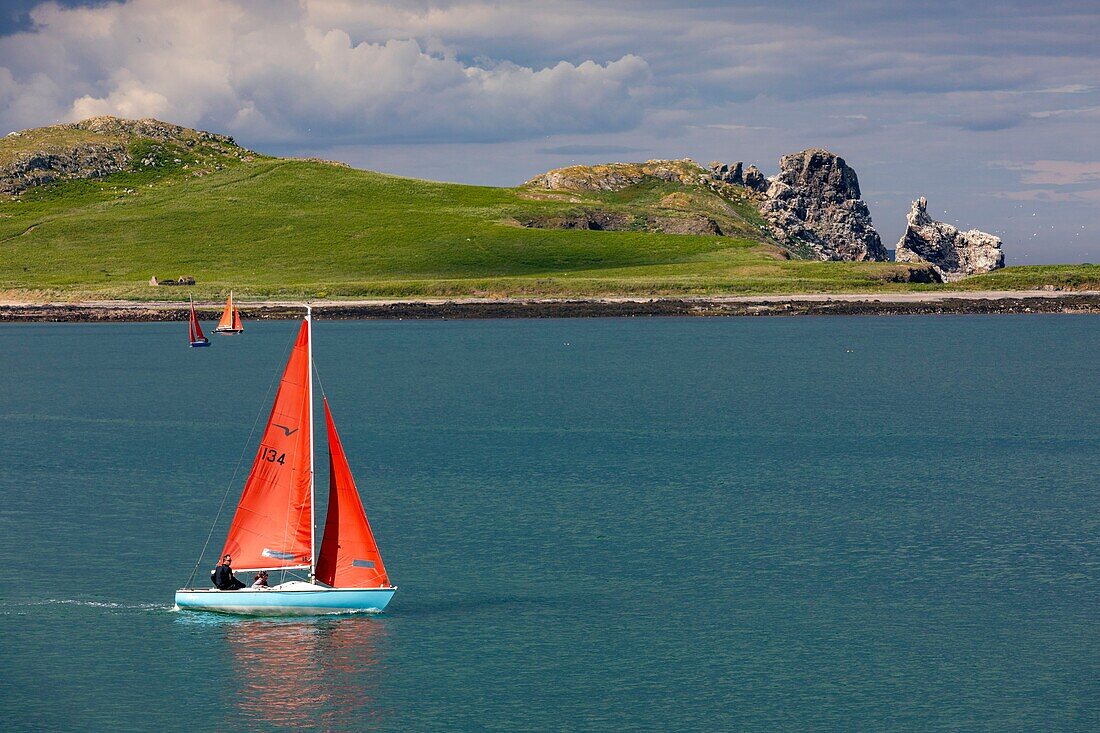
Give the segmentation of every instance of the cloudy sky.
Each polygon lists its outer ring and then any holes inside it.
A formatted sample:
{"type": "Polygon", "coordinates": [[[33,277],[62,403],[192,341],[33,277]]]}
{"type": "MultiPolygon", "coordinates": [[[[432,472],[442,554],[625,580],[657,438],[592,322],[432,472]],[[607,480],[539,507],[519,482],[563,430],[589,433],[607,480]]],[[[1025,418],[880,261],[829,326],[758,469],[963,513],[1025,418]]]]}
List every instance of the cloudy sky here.
{"type": "Polygon", "coordinates": [[[754,162],[768,175],[776,173],[779,155],[813,146],[827,147],[855,166],[877,227],[889,247],[898,241],[911,200],[924,194],[937,218],[1002,235],[1009,264],[1100,261],[1100,7],[1095,0],[985,3],[932,0],[923,3],[856,0],[835,9],[832,3],[608,0],[465,1],[297,0],[132,0],[105,2],[2,0],[0,23],[0,132],[105,114],[161,119],[234,135],[240,143],[263,152],[331,157],[362,167],[424,178],[511,186],[547,169],[570,164],[669,157],[754,162]]]}

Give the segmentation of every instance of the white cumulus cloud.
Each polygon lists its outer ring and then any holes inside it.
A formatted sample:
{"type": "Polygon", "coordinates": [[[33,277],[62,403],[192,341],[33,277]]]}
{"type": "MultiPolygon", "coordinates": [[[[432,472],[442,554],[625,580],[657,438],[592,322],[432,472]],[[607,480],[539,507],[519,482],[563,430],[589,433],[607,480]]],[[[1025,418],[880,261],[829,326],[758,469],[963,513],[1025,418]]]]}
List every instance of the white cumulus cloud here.
{"type": "Polygon", "coordinates": [[[422,40],[384,27],[367,39],[361,30],[372,21],[369,12],[353,13],[355,37],[317,12],[317,4],[291,1],[210,0],[182,3],[171,0],[131,0],[121,3],[71,9],[47,3],[32,11],[33,28],[0,39],[0,124],[13,129],[106,114],[128,117],[152,116],[232,133],[249,140],[294,143],[358,143],[510,140],[550,134],[623,131],[639,124],[651,69],[642,57],[629,53],[605,60],[560,60],[540,66],[522,65],[503,58],[466,59],[438,40],[422,40]]]}

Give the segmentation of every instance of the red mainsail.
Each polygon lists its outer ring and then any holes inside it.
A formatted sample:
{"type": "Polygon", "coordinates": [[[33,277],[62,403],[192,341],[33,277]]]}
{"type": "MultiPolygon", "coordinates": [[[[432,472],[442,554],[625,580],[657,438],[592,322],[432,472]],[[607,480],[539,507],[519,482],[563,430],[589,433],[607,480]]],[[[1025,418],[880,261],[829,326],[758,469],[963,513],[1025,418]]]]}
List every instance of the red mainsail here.
{"type": "Polygon", "coordinates": [[[341,588],[369,588],[389,586],[389,580],[376,544],[326,400],[325,405],[330,464],[330,480],[328,512],[320,554],[316,569],[316,579],[330,586],[341,588]]]}
{"type": "Polygon", "coordinates": [[[205,337],[203,333],[196,314],[193,302],[191,300],[190,305],[189,332],[189,342],[194,343],[205,340],[205,337]]]}
{"type": "Polygon", "coordinates": [[[311,458],[312,426],[310,408],[309,320],[303,322],[285,369],[266,428],[223,549],[223,554],[232,554],[234,568],[245,569],[296,567],[309,566],[312,560],[311,507],[311,458]]]}
{"type": "Polygon", "coordinates": [[[234,331],[243,331],[243,327],[241,321],[239,313],[233,303],[233,295],[231,291],[227,299],[227,302],[219,321],[216,330],[223,331],[229,330],[234,331]]]}

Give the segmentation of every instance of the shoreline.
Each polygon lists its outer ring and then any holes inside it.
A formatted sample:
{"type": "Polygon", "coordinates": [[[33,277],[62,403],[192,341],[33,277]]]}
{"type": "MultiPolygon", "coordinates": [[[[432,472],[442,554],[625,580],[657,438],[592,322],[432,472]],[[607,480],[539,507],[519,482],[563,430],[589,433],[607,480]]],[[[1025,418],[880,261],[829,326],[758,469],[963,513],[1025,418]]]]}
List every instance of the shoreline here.
{"type": "MultiPolygon", "coordinates": [[[[443,319],[698,316],[861,315],[1019,314],[1028,313],[1100,313],[1100,291],[958,291],[950,292],[926,292],[655,297],[503,298],[435,298],[380,300],[322,300],[310,302],[317,317],[332,320],[377,319],[443,319]]],[[[0,301],[0,322],[150,322],[186,320],[189,304],[176,302],[97,301],[45,303],[0,301]]],[[[236,303],[245,320],[292,319],[302,315],[301,301],[269,301],[236,303]]],[[[196,308],[203,321],[219,318],[223,304],[203,304],[196,308]]]]}

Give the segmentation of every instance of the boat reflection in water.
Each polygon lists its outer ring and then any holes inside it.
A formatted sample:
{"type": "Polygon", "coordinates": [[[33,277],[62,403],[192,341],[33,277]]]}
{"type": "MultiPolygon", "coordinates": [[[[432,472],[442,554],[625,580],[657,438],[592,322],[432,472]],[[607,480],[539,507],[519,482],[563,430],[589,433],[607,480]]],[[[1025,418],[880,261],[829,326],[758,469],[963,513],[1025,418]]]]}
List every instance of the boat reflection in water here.
{"type": "Polygon", "coordinates": [[[364,730],[380,725],[389,715],[379,701],[379,687],[384,678],[388,634],[385,623],[376,618],[364,616],[325,620],[321,619],[286,621],[270,619],[237,621],[224,626],[238,688],[236,698],[241,711],[249,720],[280,727],[332,730],[364,730]]]}

